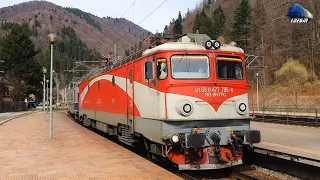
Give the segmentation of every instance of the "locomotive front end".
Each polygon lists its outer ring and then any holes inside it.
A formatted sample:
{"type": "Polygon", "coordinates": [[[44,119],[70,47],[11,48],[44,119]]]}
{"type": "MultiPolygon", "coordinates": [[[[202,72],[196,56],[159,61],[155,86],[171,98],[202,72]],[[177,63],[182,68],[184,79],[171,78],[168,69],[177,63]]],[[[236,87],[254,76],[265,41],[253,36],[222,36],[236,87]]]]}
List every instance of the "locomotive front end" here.
{"type": "Polygon", "coordinates": [[[162,131],[164,144],[162,147],[162,154],[167,157],[178,166],[180,170],[218,169],[232,166],[242,164],[243,148],[260,142],[260,132],[255,130],[250,130],[250,119],[248,101],[248,86],[245,77],[245,69],[244,54],[241,52],[231,52],[210,50],[209,53],[200,53],[188,52],[188,54],[172,54],[169,66],[171,77],[165,91],[167,121],[162,122],[162,131]]]}
{"type": "MultiPolygon", "coordinates": [[[[219,169],[242,164],[243,153],[243,149],[246,146],[251,146],[251,144],[260,142],[260,132],[253,130],[234,130],[229,126],[227,127],[213,127],[193,128],[189,128],[189,132],[185,132],[186,130],[180,129],[181,133],[174,133],[167,136],[164,140],[168,143],[162,148],[166,156],[173,162],[178,165],[180,170],[189,170],[212,169],[219,169]]],[[[237,129],[247,129],[245,128],[233,126],[237,129]]]]}

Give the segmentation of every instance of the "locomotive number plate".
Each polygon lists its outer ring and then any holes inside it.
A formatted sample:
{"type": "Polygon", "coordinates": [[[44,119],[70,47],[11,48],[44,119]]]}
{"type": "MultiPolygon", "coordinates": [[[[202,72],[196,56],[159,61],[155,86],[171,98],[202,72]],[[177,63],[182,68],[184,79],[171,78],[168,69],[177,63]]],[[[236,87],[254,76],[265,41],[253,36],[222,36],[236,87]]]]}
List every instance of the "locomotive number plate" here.
{"type": "Polygon", "coordinates": [[[233,93],[233,88],[225,87],[196,87],[195,90],[196,93],[205,93],[203,94],[207,97],[227,97],[225,96],[229,93],[233,93]]]}

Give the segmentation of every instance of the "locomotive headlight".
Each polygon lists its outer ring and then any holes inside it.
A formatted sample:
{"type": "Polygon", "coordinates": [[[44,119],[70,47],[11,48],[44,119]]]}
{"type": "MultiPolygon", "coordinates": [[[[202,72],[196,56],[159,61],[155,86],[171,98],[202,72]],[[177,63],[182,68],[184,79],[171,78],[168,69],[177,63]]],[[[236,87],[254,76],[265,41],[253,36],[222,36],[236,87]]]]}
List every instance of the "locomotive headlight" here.
{"type": "Polygon", "coordinates": [[[239,108],[239,109],[241,112],[245,112],[246,110],[246,105],[244,103],[240,103],[239,108]]]}
{"type": "Polygon", "coordinates": [[[177,113],[182,116],[186,116],[184,117],[190,116],[193,112],[194,108],[191,102],[187,100],[181,100],[183,101],[179,101],[176,105],[175,108],[177,113]]]}
{"type": "Polygon", "coordinates": [[[240,115],[244,115],[247,111],[247,105],[243,102],[238,102],[236,105],[236,110],[240,115]]]}
{"type": "Polygon", "coordinates": [[[176,143],[178,143],[180,139],[178,135],[177,134],[173,134],[171,137],[171,142],[176,143]]]}
{"type": "Polygon", "coordinates": [[[183,111],[186,113],[190,113],[192,109],[191,105],[189,104],[185,104],[183,107],[183,111]]]}
{"type": "Polygon", "coordinates": [[[204,44],[205,48],[208,49],[213,49],[211,48],[215,49],[219,49],[221,47],[221,43],[219,41],[215,40],[207,40],[204,44]]]}

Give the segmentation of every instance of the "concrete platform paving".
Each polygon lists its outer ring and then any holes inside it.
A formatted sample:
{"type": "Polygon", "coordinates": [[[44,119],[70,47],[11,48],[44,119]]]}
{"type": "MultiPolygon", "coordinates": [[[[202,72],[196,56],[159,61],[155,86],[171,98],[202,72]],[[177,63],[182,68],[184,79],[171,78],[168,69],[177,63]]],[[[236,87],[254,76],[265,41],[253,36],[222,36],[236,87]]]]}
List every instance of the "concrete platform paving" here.
{"type": "Polygon", "coordinates": [[[257,147],[273,150],[295,155],[298,155],[303,157],[307,157],[313,159],[320,160],[320,128],[300,126],[289,125],[275,124],[269,123],[251,122],[251,129],[261,130],[261,142],[253,146],[257,147]]]}
{"type": "Polygon", "coordinates": [[[48,140],[48,120],[43,120],[43,113],[33,113],[33,114],[10,121],[0,126],[0,179],[22,179],[26,180],[31,179],[126,179],[168,179],[172,180],[181,178],[148,161],[128,150],[104,138],[81,126],[67,117],[65,113],[54,113],[54,127],[53,136],[54,140],[48,140]]]}

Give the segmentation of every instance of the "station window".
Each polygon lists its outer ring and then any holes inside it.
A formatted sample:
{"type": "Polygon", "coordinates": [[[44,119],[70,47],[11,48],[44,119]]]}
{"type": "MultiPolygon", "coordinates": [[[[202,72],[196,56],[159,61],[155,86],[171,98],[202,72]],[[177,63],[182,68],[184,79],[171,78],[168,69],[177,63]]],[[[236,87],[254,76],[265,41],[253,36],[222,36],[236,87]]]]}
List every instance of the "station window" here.
{"type": "Polygon", "coordinates": [[[168,75],[167,60],[163,58],[159,59],[157,61],[157,75],[158,79],[162,80],[166,79],[168,75]]]}
{"type": "Polygon", "coordinates": [[[239,58],[221,57],[217,57],[217,75],[219,79],[232,80],[241,80],[244,78],[243,75],[243,71],[242,60],[239,58]]]}

